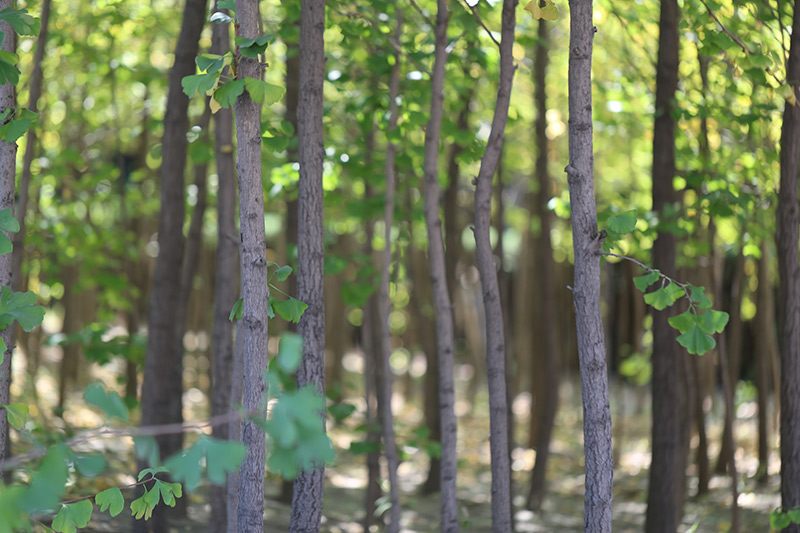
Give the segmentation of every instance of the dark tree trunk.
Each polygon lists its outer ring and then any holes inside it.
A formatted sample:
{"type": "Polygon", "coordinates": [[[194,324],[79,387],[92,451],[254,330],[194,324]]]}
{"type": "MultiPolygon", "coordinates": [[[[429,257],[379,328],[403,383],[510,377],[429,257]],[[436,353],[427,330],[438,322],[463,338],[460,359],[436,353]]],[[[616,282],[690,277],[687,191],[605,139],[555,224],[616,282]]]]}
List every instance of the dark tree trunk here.
{"type": "MultiPolygon", "coordinates": [[[[170,72],[162,145],[162,162],[160,171],[161,205],[159,213],[158,246],[159,251],[155,266],[148,319],[148,335],[142,395],[141,425],[155,425],[182,422],[182,346],[177,313],[184,248],[183,226],[185,211],[185,194],[184,175],[186,163],[187,131],[189,126],[188,111],[188,98],[182,91],[181,82],[184,77],[195,73],[195,58],[198,53],[198,43],[206,15],[206,0],[187,0],[180,34],[177,42],[174,65],[170,72]]],[[[182,434],[156,436],[162,459],[180,451],[183,441],[182,434]]],[[[137,521],[136,530],[166,531],[166,506],[156,507],[150,522],[137,521]]]]}
{"type": "MultiPolygon", "coordinates": [[[[304,338],[303,357],[297,372],[297,386],[313,385],[319,394],[325,397],[325,351],[323,190],[322,181],[324,156],[323,135],[323,87],[325,68],[323,35],[325,27],[325,0],[304,0],[301,5],[299,64],[299,98],[297,110],[299,155],[297,299],[309,305],[298,324],[298,333],[304,338]]],[[[324,464],[316,464],[313,469],[300,472],[294,482],[290,531],[295,532],[319,531],[323,502],[324,464]]],[[[325,417],[323,412],[320,422],[324,433],[325,417]]]]}
{"type": "MultiPolygon", "coordinates": [[[[800,505],[800,267],[798,263],[798,242],[800,238],[800,206],[798,202],[798,165],[800,161],[800,107],[797,102],[800,97],[798,86],[800,78],[800,10],[795,5],[786,78],[795,95],[795,103],[785,102],[781,135],[780,160],[781,175],[777,218],[777,247],[779,278],[779,290],[780,358],[781,362],[780,385],[781,396],[780,427],[781,457],[781,492],[783,509],[788,510],[800,505]]],[[[793,524],[783,530],[794,533],[800,532],[800,524],[793,524]]]]}
{"type": "Polygon", "coordinates": [[[536,257],[540,293],[541,325],[537,330],[541,336],[539,341],[542,365],[535,370],[542,376],[538,381],[543,387],[541,413],[536,439],[536,462],[533,469],[527,507],[536,510],[540,509],[546,489],[546,472],[551,438],[557,410],[560,375],[560,351],[558,346],[557,327],[553,321],[557,315],[555,268],[550,237],[551,225],[551,215],[546,205],[550,197],[551,179],[548,168],[548,139],[546,133],[546,73],[548,62],[549,21],[540,18],[538,26],[538,38],[536,48],[534,72],[536,114],[535,135],[538,150],[536,162],[537,193],[534,202],[540,218],[540,234],[537,240],[536,257]]]}
{"type": "Polygon", "coordinates": [[[438,160],[444,95],[443,91],[446,59],[447,31],[449,20],[448,0],[438,0],[436,18],[434,64],[432,73],[430,118],[425,132],[424,191],[425,198],[424,207],[429,246],[430,274],[436,312],[437,344],[439,379],[439,404],[441,423],[441,484],[442,488],[441,503],[441,527],[443,532],[459,532],[459,523],[456,484],[456,453],[457,423],[454,411],[454,381],[453,364],[454,348],[451,297],[448,290],[439,205],[438,160]]]}
{"type": "MultiPolygon", "coordinates": [[[[218,179],[217,198],[217,251],[214,287],[214,313],[212,333],[212,394],[211,403],[212,417],[232,412],[231,392],[234,360],[233,345],[234,324],[229,320],[229,313],[237,299],[238,279],[238,252],[235,217],[236,213],[236,191],[233,149],[233,118],[232,109],[220,109],[214,114],[215,158],[218,179]]],[[[238,482],[230,475],[227,486],[212,486],[210,494],[211,512],[209,522],[209,533],[224,531],[237,531],[236,527],[228,527],[231,519],[235,519],[235,513],[228,515],[228,494],[238,488],[238,482]]],[[[222,54],[229,46],[229,24],[214,24],[212,28],[212,40],[211,53],[222,54]]],[[[212,436],[219,439],[229,439],[228,424],[213,427],[212,436]]]]}
{"type": "MultiPolygon", "coordinates": [[[[7,209],[14,210],[16,165],[17,144],[0,140],[0,209],[7,209]]],[[[8,404],[10,400],[10,393],[13,344],[13,327],[7,327],[0,334],[7,348],[2,355],[2,361],[0,365],[0,404],[8,404]]],[[[0,112],[10,109],[12,116],[16,105],[16,91],[14,85],[7,83],[0,87],[0,112]]],[[[0,408],[0,472],[4,461],[9,440],[7,415],[5,409],[0,408]]],[[[12,255],[0,255],[0,286],[12,286],[12,255]]],[[[1,22],[0,29],[3,33],[2,50],[6,52],[15,53],[16,47],[16,35],[9,23],[1,22]]],[[[0,0],[0,9],[13,9],[15,3],[10,0],[0,0]]]]}
{"type": "MultiPolygon", "coordinates": [[[[671,310],[653,311],[652,398],[653,403],[652,446],[652,462],[650,471],[646,525],[646,532],[675,533],[681,518],[683,498],[685,461],[682,399],[686,392],[681,381],[681,360],[684,355],[677,344],[675,330],[667,323],[671,310]]],[[[676,0],[661,0],[660,34],[656,78],[656,114],[654,127],[653,156],[653,210],[659,213],[676,199],[673,183],[675,171],[675,122],[672,116],[673,102],[678,80],[678,30],[677,26],[678,8],[676,0]]],[[[660,229],[651,254],[654,267],[670,277],[675,275],[675,236],[660,229]]]]}
{"type": "Polygon", "coordinates": [[[584,531],[610,533],[613,477],[612,434],[606,363],[606,353],[600,309],[600,252],[604,234],[598,234],[593,179],[593,161],[591,67],[594,29],[592,23],[592,0],[570,0],[569,105],[569,164],[566,169],[571,200],[574,261],[575,267],[573,292],[582,387],[586,475],[584,531]]]}
{"type": "MultiPolygon", "coordinates": [[[[262,403],[267,389],[264,375],[268,367],[268,310],[269,292],[267,268],[261,162],[261,104],[254,102],[246,90],[237,99],[235,106],[237,145],[237,166],[239,182],[241,269],[241,293],[243,297],[243,315],[237,327],[237,342],[241,342],[241,353],[234,357],[240,358],[243,378],[242,405],[246,412],[256,412],[262,403]]],[[[237,522],[239,533],[259,533],[263,531],[265,456],[265,434],[252,420],[244,420],[241,426],[242,441],[247,448],[247,454],[240,469],[237,522]]],[[[239,26],[239,37],[254,38],[259,35],[259,4],[257,0],[236,0],[236,16],[239,26]]],[[[239,57],[238,79],[250,77],[258,80],[262,79],[263,67],[258,59],[239,57]]],[[[234,383],[239,379],[235,373],[234,383]]],[[[264,412],[256,416],[265,416],[264,412]]]]}
{"type": "Polygon", "coordinates": [[[771,391],[776,384],[772,381],[772,362],[775,358],[778,351],[775,323],[773,285],[769,270],[771,260],[770,248],[765,240],[761,246],[761,257],[758,264],[758,281],[756,327],[756,382],[758,390],[758,451],[759,465],[756,476],[757,481],[765,482],[768,477],[769,451],[769,407],[771,391]]]}
{"type": "Polygon", "coordinates": [[[476,181],[475,204],[475,232],[477,261],[481,281],[486,328],[486,355],[490,411],[490,441],[492,476],[492,530],[497,533],[511,531],[512,527],[510,496],[510,463],[508,445],[508,415],[506,389],[505,354],[505,339],[496,263],[490,244],[490,235],[492,181],[496,171],[502,150],[503,137],[508,114],[514,71],[512,52],[514,37],[516,0],[503,0],[500,52],[500,77],[491,131],[476,181]]]}

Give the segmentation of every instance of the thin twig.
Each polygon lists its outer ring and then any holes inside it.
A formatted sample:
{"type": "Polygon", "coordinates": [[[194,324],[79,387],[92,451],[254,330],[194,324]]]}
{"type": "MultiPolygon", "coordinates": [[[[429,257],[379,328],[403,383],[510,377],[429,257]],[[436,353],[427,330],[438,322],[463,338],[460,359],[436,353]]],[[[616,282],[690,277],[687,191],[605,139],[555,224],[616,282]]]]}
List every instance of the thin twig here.
{"type": "Polygon", "coordinates": [[[600,251],[599,254],[602,255],[610,256],[629,261],[652,273],[653,272],[657,273],[662,278],[680,287],[684,292],[691,305],[695,305],[692,300],[689,288],[689,284],[682,283],[670,277],[658,270],[652,268],[630,257],[609,252],[600,251]]]}
{"type": "MultiPolygon", "coordinates": [[[[144,485],[150,482],[159,479],[154,476],[156,475],[151,474],[150,477],[144,480],[126,485],[115,487],[121,490],[125,490],[139,486],[144,485]]],[[[95,498],[96,494],[93,494],[70,500],[62,501],[60,505],[66,505],[79,502],[85,500],[90,500],[95,498]]]]}
{"type": "Polygon", "coordinates": [[[711,9],[708,5],[705,0],[699,0],[705,6],[708,13],[716,22],[719,26],[736,44],[740,46],[745,53],[749,55],[753,55],[756,53],[749,49],[741,40],[725,27],[716,15],[711,9]]]}
{"type": "Polygon", "coordinates": [[[500,48],[500,44],[493,34],[484,23],[477,11],[477,2],[475,6],[470,5],[466,0],[464,0],[465,5],[469,8],[478,23],[486,32],[498,48],[500,48]]]}
{"type": "Polygon", "coordinates": [[[436,26],[434,24],[428,16],[424,13],[415,0],[409,0],[409,2],[412,6],[423,18],[429,25],[432,29],[436,26]]]}

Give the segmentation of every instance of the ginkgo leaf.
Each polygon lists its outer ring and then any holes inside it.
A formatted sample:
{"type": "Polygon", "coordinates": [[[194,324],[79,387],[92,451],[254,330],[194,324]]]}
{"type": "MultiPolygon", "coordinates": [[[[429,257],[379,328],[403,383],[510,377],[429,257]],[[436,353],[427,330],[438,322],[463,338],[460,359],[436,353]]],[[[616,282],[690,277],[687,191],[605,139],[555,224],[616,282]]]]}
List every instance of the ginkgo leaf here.
{"type": "Polygon", "coordinates": [[[644,275],[633,278],[634,283],[639,291],[643,292],[651,285],[660,279],[660,273],[657,271],[652,271],[644,275]]]}
{"type": "Polygon", "coordinates": [[[109,514],[114,517],[121,513],[124,507],[124,498],[119,488],[113,487],[98,493],[95,497],[95,502],[100,508],[101,513],[108,510],[109,514]]]}
{"type": "Polygon", "coordinates": [[[285,88],[257,79],[248,77],[249,78],[245,78],[245,86],[253,101],[270,105],[278,102],[285,92],[285,88]]]}
{"type": "Polygon", "coordinates": [[[535,19],[554,20],[558,19],[559,13],[558,9],[551,0],[544,0],[544,6],[540,6],[539,0],[532,0],[523,8],[532,14],[535,19]]]}
{"type": "Polygon", "coordinates": [[[619,215],[609,217],[607,221],[609,229],[619,234],[626,234],[632,232],[636,225],[637,218],[635,209],[624,212],[619,215]]]}
{"type": "Polygon", "coordinates": [[[670,283],[665,286],[655,291],[644,295],[645,302],[658,310],[662,310],[672,305],[683,293],[683,289],[672,283],[670,283]]]}
{"type": "Polygon", "coordinates": [[[86,527],[90,521],[93,510],[93,506],[90,500],[83,500],[78,502],[62,505],[52,524],[53,530],[64,533],[75,533],[78,528],[86,527]]]}
{"type": "Polygon", "coordinates": [[[699,326],[696,325],[684,333],[677,338],[678,343],[685,347],[690,354],[702,355],[713,348],[716,344],[713,338],[706,334],[699,326]]]}
{"type": "Polygon", "coordinates": [[[220,85],[214,93],[214,97],[220,104],[224,108],[228,108],[235,103],[238,96],[242,94],[245,87],[245,80],[233,80],[220,85]]]}

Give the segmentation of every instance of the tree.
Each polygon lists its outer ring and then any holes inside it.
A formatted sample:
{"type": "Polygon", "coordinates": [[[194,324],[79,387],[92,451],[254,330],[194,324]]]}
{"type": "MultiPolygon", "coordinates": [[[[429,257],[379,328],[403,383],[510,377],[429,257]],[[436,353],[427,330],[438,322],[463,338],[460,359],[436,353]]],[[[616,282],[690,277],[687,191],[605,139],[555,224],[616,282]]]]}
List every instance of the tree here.
{"type": "MultiPolygon", "coordinates": [[[[325,29],[325,0],[303,0],[301,4],[299,57],[299,98],[297,112],[300,173],[298,195],[298,253],[297,298],[308,306],[298,324],[298,332],[304,339],[303,356],[297,374],[298,388],[312,383],[320,395],[325,396],[325,344],[324,283],[323,166],[324,157],[323,132],[323,88],[325,69],[323,34],[325,29]]],[[[290,531],[300,532],[319,531],[322,510],[324,479],[324,464],[318,464],[313,469],[303,471],[295,478],[290,531]]],[[[323,411],[320,423],[324,434],[325,418],[323,411]]]]}
{"type": "MultiPolygon", "coordinates": [[[[682,381],[686,354],[676,345],[675,331],[668,322],[668,310],[660,311],[653,309],[652,398],[653,406],[652,449],[646,527],[648,533],[676,531],[682,514],[686,449],[684,391],[682,381]]],[[[661,8],[658,58],[656,68],[656,91],[653,148],[653,208],[662,219],[669,216],[669,207],[676,199],[673,183],[675,172],[675,121],[672,114],[674,97],[678,81],[678,8],[676,0],[662,0],[661,8]]],[[[675,236],[668,230],[660,229],[652,251],[653,266],[670,277],[675,273],[675,236]]]]}
{"type": "Polygon", "coordinates": [[[438,0],[435,28],[435,39],[434,62],[431,78],[431,96],[429,121],[425,133],[424,184],[424,209],[428,240],[428,251],[430,266],[430,276],[436,314],[436,328],[439,386],[439,405],[441,425],[441,474],[442,496],[441,503],[442,531],[459,531],[456,482],[457,471],[456,464],[457,423],[454,408],[455,401],[453,363],[454,352],[453,323],[450,295],[448,291],[443,240],[439,210],[440,193],[438,167],[439,151],[444,94],[444,79],[447,54],[447,29],[449,21],[449,4],[447,0],[438,0]]]}
{"type": "MultiPolygon", "coordinates": [[[[270,291],[268,286],[261,160],[261,104],[253,99],[246,88],[236,99],[235,108],[241,244],[241,292],[243,300],[243,313],[237,329],[241,338],[244,382],[242,405],[246,412],[256,412],[260,418],[264,416],[263,398],[266,392],[265,376],[268,366],[268,312],[270,291]]],[[[239,488],[238,531],[244,533],[263,531],[263,513],[266,442],[264,432],[254,420],[248,419],[242,422],[242,440],[247,448],[247,454],[240,470],[239,488]]],[[[240,38],[253,39],[258,38],[259,5],[258,0],[236,0],[236,13],[240,38]]],[[[258,58],[239,55],[237,78],[246,82],[248,78],[262,80],[263,67],[258,58]]]]}
{"type": "MultiPolygon", "coordinates": [[[[779,282],[779,338],[781,367],[780,380],[780,418],[781,486],[782,508],[786,511],[800,506],[800,268],[798,256],[798,243],[800,239],[800,204],[798,198],[800,155],[800,115],[798,81],[800,77],[800,10],[795,6],[793,16],[790,50],[786,66],[786,79],[792,91],[784,106],[780,145],[780,184],[777,213],[777,243],[779,282]]],[[[794,523],[783,530],[793,533],[800,532],[800,524],[794,523]]]]}
{"type": "Polygon", "coordinates": [[[492,183],[502,151],[503,139],[508,115],[514,71],[512,52],[516,19],[517,0],[503,0],[500,54],[500,74],[495,109],[489,138],[476,181],[475,202],[475,232],[477,263],[481,281],[486,328],[486,358],[489,393],[491,458],[492,470],[492,528],[496,533],[512,530],[509,445],[508,444],[508,413],[506,387],[505,350],[505,338],[496,264],[490,241],[492,183]]]}
{"type": "Polygon", "coordinates": [[[600,252],[605,233],[598,233],[594,190],[592,100],[592,54],[594,30],[592,22],[592,0],[570,0],[569,95],[569,163],[566,168],[570,195],[575,273],[572,291],[575,309],[582,390],[586,475],[584,531],[610,533],[611,525],[613,465],[611,424],[604,333],[600,310],[600,252]]]}

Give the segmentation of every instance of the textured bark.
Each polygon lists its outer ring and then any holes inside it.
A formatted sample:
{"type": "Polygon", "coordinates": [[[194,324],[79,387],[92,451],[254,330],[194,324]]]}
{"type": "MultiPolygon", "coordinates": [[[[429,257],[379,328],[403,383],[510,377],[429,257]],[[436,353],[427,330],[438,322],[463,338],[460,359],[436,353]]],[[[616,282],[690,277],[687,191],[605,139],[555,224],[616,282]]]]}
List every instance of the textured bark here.
{"type": "Polygon", "coordinates": [[[769,270],[771,259],[770,249],[765,240],[761,246],[761,257],[758,264],[757,312],[756,319],[756,347],[755,351],[756,363],[756,382],[758,390],[757,402],[758,406],[758,452],[759,466],[757,471],[756,478],[759,482],[765,482],[768,476],[769,454],[769,404],[770,394],[776,384],[772,381],[772,363],[778,352],[776,331],[775,327],[776,321],[774,309],[774,289],[769,270]]]}
{"type": "MultiPolygon", "coordinates": [[[[170,72],[162,145],[162,162],[160,170],[161,200],[158,233],[159,254],[156,260],[148,318],[148,336],[142,392],[141,425],[155,425],[182,422],[182,347],[177,312],[180,290],[180,279],[184,248],[183,226],[185,211],[185,195],[184,174],[186,163],[187,131],[189,126],[188,113],[188,97],[182,92],[181,81],[183,77],[195,73],[195,58],[198,52],[198,42],[205,18],[206,0],[187,0],[180,34],[177,42],[174,65],[170,72]]],[[[151,521],[136,521],[136,530],[161,531],[166,530],[166,507],[156,507],[151,521]]],[[[183,434],[156,436],[162,458],[166,458],[182,448],[183,434]]]]}
{"type": "Polygon", "coordinates": [[[573,292],[582,388],[586,475],[584,531],[609,533],[611,529],[611,516],[613,469],[612,440],[605,344],[600,309],[600,249],[604,235],[598,235],[593,179],[593,163],[591,67],[594,29],[592,25],[592,0],[570,0],[569,105],[569,164],[566,169],[570,192],[575,270],[573,292]]]}
{"type": "MultiPolygon", "coordinates": [[[[236,190],[233,151],[233,118],[232,109],[219,109],[214,115],[214,144],[217,179],[217,250],[214,289],[214,312],[212,332],[212,394],[211,403],[212,417],[230,412],[232,407],[231,393],[233,370],[233,337],[234,325],[229,319],[229,313],[237,299],[238,275],[238,249],[236,235],[236,190]]],[[[210,494],[211,511],[209,521],[209,532],[236,531],[236,527],[228,528],[229,520],[233,517],[228,516],[228,494],[236,485],[231,475],[226,486],[212,486],[210,494]]],[[[229,24],[213,24],[211,53],[222,54],[229,46],[229,24]]],[[[225,425],[213,427],[212,436],[219,439],[229,439],[229,428],[225,425]]]]}
{"type": "MultiPolygon", "coordinates": [[[[652,461],[650,471],[646,525],[646,532],[674,533],[680,523],[683,499],[685,462],[682,420],[683,399],[685,395],[681,381],[681,360],[684,356],[677,345],[675,330],[667,323],[671,310],[653,310],[652,399],[653,406],[652,443],[652,461]]],[[[653,210],[659,213],[676,199],[673,183],[675,171],[675,122],[672,116],[673,102],[678,80],[678,33],[677,24],[678,8],[676,0],[662,0],[661,7],[659,48],[656,71],[656,111],[653,146],[653,210]]],[[[669,276],[675,275],[675,236],[660,230],[652,250],[653,267],[669,276]]]]}
{"type": "Polygon", "coordinates": [[[476,181],[475,204],[475,234],[477,263],[481,281],[486,328],[486,358],[489,393],[490,423],[490,444],[492,475],[492,530],[497,533],[511,531],[512,527],[510,500],[510,463],[508,445],[508,415],[506,389],[505,354],[505,338],[496,264],[490,243],[490,232],[492,181],[498,166],[508,114],[514,70],[512,52],[514,36],[516,0],[503,0],[500,52],[500,76],[494,114],[489,138],[476,181]]]}
{"type": "MultiPolygon", "coordinates": [[[[798,166],[800,162],[800,108],[797,103],[791,104],[787,102],[784,109],[781,136],[780,159],[780,186],[777,216],[777,246],[779,281],[779,308],[781,373],[780,378],[781,403],[780,426],[781,458],[781,492],[783,509],[788,510],[800,505],[800,267],[798,263],[798,242],[800,238],[800,206],[798,202],[798,166]]],[[[800,13],[800,9],[794,9],[790,51],[786,69],[786,79],[792,88],[796,99],[800,99],[800,13]]],[[[794,533],[800,532],[800,525],[793,524],[783,530],[794,533]]]]}
{"type": "MultiPolygon", "coordinates": [[[[365,513],[363,525],[365,532],[369,532],[376,520],[375,511],[377,507],[376,503],[383,493],[380,481],[380,454],[379,450],[381,437],[377,422],[377,413],[378,409],[376,396],[377,356],[380,344],[380,334],[377,319],[377,295],[373,294],[368,300],[364,310],[364,317],[362,325],[362,346],[364,354],[364,381],[366,410],[365,415],[365,423],[367,430],[365,440],[374,445],[376,449],[367,453],[366,459],[367,473],[367,485],[365,489],[365,513]]],[[[367,233],[367,241],[371,251],[372,235],[372,224],[368,224],[367,233]]]]}
{"type": "MultiPolygon", "coordinates": [[[[252,412],[259,408],[266,392],[266,383],[263,375],[268,369],[268,312],[269,290],[268,286],[261,163],[261,104],[254,102],[246,90],[237,99],[235,106],[237,145],[237,164],[239,187],[241,258],[241,293],[243,297],[243,314],[237,328],[237,337],[241,337],[241,353],[243,376],[242,404],[245,412],[252,412]]],[[[247,454],[240,469],[237,520],[239,533],[263,532],[265,456],[265,434],[254,422],[245,419],[241,426],[242,441],[247,448],[247,454]]],[[[239,26],[239,36],[246,38],[258,37],[259,5],[257,0],[236,0],[236,14],[239,26]]],[[[238,79],[253,78],[261,80],[263,68],[259,60],[239,57],[238,79]]]]}
{"type": "Polygon", "coordinates": [[[550,197],[551,179],[548,169],[548,139],[546,133],[546,74],[549,56],[549,21],[541,19],[539,23],[534,68],[535,98],[537,113],[535,123],[535,135],[538,151],[536,161],[536,174],[538,189],[534,202],[540,218],[540,234],[536,242],[536,259],[541,298],[539,309],[543,311],[540,316],[547,319],[537,330],[542,335],[536,345],[541,346],[541,367],[537,369],[543,390],[541,412],[536,439],[536,456],[527,503],[529,509],[539,510],[546,490],[546,472],[551,438],[557,410],[560,375],[560,354],[556,325],[553,321],[557,315],[555,268],[550,237],[551,225],[551,212],[545,207],[550,197]]]}
{"type": "Polygon", "coordinates": [[[436,312],[437,344],[439,375],[439,404],[441,424],[441,518],[441,527],[444,532],[459,531],[456,482],[457,467],[456,462],[457,423],[454,408],[454,383],[453,366],[454,346],[453,319],[450,295],[448,290],[439,205],[438,160],[444,97],[443,90],[446,58],[447,28],[449,21],[449,0],[438,0],[435,33],[434,65],[432,69],[430,118],[425,133],[424,186],[424,207],[429,246],[430,275],[436,312]]]}
{"type": "MultiPolygon", "coordinates": [[[[304,338],[303,357],[297,372],[297,386],[313,385],[319,394],[325,397],[325,353],[323,192],[322,181],[324,156],[323,135],[323,87],[325,68],[323,35],[325,27],[325,0],[302,0],[301,7],[299,62],[299,98],[297,112],[299,158],[297,299],[309,305],[298,324],[298,333],[304,338]]],[[[300,472],[294,482],[290,531],[295,532],[319,531],[323,503],[324,465],[319,463],[313,469],[300,472]]],[[[320,423],[324,432],[326,415],[322,412],[320,423]]]]}
{"type": "MultiPolygon", "coordinates": [[[[14,209],[17,144],[0,140],[0,209],[14,209]]],[[[0,336],[6,344],[7,348],[2,355],[2,363],[0,363],[0,404],[8,404],[10,399],[11,369],[13,345],[13,328],[9,327],[0,332],[0,336]]],[[[16,106],[16,89],[11,83],[0,86],[0,113],[10,108],[12,117],[16,106]]],[[[12,286],[12,258],[10,254],[0,255],[0,287],[12,286]]],[[[8,423],[5,409],[0,408],[0,471],[4,462],[8,440],[8,423]]],[[[2,43],[2,50],[7,52],[14,53],[16,48],[16,35],[9,24],[2,22],[0,26],[0,31],[4,32],[4,37],[2,43]]],[[[0,0],[0,10],[13,7],[13,2],[9,0],[0,0]]]]}

